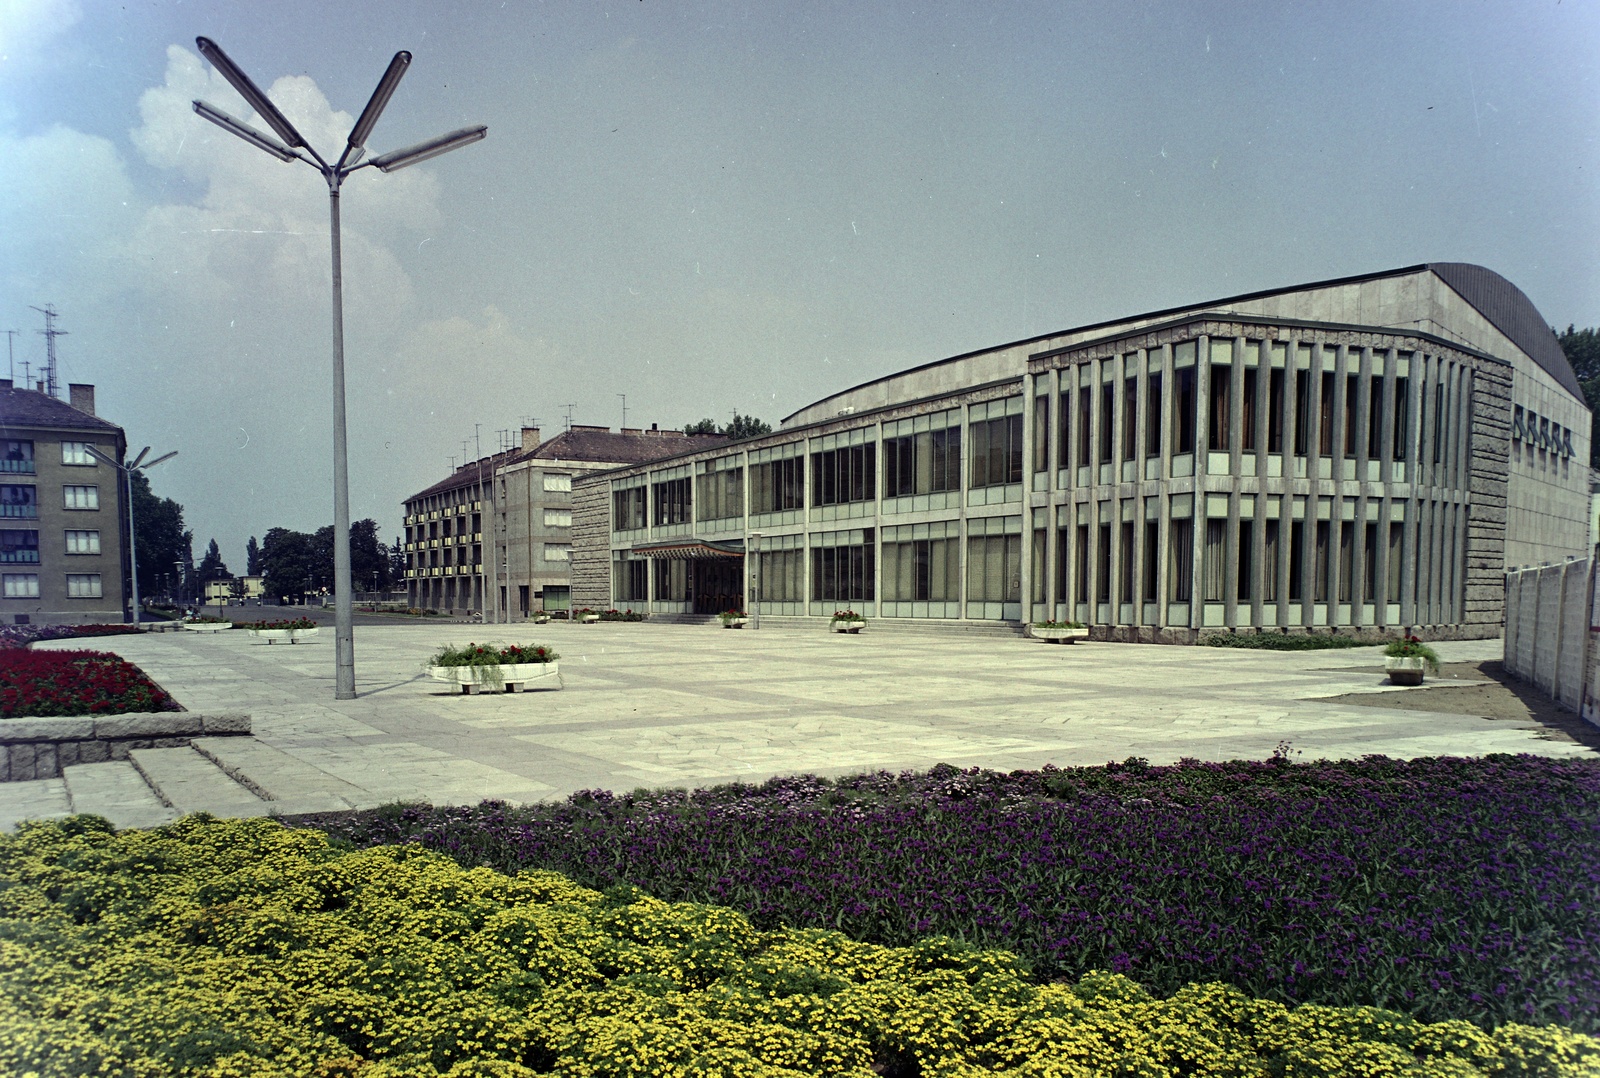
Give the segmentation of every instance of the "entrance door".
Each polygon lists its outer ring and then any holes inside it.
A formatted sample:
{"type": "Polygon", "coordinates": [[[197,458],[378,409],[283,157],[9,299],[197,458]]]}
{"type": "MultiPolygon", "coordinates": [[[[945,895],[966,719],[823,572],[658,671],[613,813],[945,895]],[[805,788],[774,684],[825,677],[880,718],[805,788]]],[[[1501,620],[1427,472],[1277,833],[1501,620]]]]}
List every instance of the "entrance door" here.
{"type": "Polygon", "coordinates": [[[691,583],[694,614],[717,614],[730,609],[743,609],[742,584],[742,559],[734,557],[696,558],[691,564],[691,583]]]}

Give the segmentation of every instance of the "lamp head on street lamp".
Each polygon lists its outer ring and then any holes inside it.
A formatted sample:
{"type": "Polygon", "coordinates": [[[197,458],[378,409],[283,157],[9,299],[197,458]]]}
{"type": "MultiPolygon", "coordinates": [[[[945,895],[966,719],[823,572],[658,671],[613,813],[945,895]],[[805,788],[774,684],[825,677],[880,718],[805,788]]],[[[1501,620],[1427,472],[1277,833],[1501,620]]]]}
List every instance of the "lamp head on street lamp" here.
{"type": "Polygon", "coordinates": [[[196,39],[197,46],[202,55],[223,75],[251,107],[279,136],[289,147],[302,147],[307,145],[304,139],[263,92],[252,81],[223,51],[216,43],[203,36],[196,39]]]}
{"type": "Polygon", "coordinates": [[[350,151],[358,150],[365,146],[366,140],[407,70],[412,58],[408,51],[401,51],[396,53],[348,138],[347,145],[350,151]]]}
{"type": "Polygon", "coordinates": [[[196,113],[233,134],[286,162],[295,159],[296,154],[277,140],[254,129],[217,108],[203,101],[195,100],[192,105],[196,113]]]}
{"type": "Polygon", "coordinates": [[[91,445],[85,447],[90,455],[100,461],[120,470],[125,466],[109,455],[103,452],[91,445]]]}
{"type": "Polygon", "coordinates": [[[178,451],[171,451],[163,455],[147,462],[140,467],[143,469],[148,469],[166,461],[178,455],[178,451]]]}
{"type": "Polygon", "coordinates": [[[374,157],[368,163],[387,173],[433,158],[465,145],[479,141],[486,137],[487,129],[486,124],[462,129],[413,146],[374,157]]]}

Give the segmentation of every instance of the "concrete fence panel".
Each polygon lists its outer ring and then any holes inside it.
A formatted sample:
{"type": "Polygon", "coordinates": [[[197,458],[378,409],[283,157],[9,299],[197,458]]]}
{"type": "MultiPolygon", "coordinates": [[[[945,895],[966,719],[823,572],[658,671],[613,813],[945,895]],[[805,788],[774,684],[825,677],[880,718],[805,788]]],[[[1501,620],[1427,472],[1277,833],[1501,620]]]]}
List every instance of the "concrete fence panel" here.
{"type": "Polygon", "coordinates": [[[1595,704],[1597,676],[1600,672],[1600,629],[1600,613],[1595,612],[1595,558],[1506,573],[1504,664],[1506,672],[1539,688],[1558,703],[1600,725],[1600,708],[1595,704]]]}

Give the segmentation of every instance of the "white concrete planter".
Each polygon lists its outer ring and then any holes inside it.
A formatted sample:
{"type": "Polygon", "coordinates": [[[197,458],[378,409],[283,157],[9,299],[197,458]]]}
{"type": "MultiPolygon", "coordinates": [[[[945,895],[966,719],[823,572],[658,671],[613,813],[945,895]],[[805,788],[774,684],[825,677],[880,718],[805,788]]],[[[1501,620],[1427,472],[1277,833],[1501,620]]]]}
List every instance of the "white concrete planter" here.
{"type": "Polygon", "coordinates": [[[318,626],[304,629],[252,629],[248,631],[255,640],[269,644],[286,641],[292,644],[315,637],[320,631],[318,626]]]}
{"type": "Polygon", "coordinates": [[[182,623],[183,630],[189,632],[212,633],[232,629],[232,624],[227,622],[220,623],[182,623]]]}
{"type": "Polygon", "coordinates": [[[1087,627],[1074,628],[1058,627],[1043,628],[1036,625],[1030,625],[1028,631],[1030,636],[1049,643],[1064,644],[1074,643],[1088,638],[1089,632],[1087,627]]]}
{"type": "Polygon", "coordinates": [[[724,621],[722,627],[726,629],[742,629],[748,624],[749,618],[735,618],[724,621]]]}
{"type": "Polygon", "coordinates": [[[502,691],[512,693],[534,689],[561,689],[558,661],[546,663],[504,664],[490,667],[476,666],[427,667],[430,678],[459,688],[463,694],[478,694],[481,690],[502,691]]]}
{"type": "Polygon", "coordinates": [[[537,615],[529,619],[535,624],[542,625],[548,623],[550,619],[548,614],[543,615],[537,615]]]}
{"type": "Polygon", "coordinates": [[[1423,682],[1426,665],[1421,657],[1385,657],[1385,668],[1392,683],[1396,685],[1412,686],[1419,685],[1423,682]]]}
{"type": "Polygon", "coordinates": [[[857,620],[855,621],[837,621],[831,623],[831,630],[836,633],[841,633],[858,634],[866,624],[866,620],[857,620]]]}

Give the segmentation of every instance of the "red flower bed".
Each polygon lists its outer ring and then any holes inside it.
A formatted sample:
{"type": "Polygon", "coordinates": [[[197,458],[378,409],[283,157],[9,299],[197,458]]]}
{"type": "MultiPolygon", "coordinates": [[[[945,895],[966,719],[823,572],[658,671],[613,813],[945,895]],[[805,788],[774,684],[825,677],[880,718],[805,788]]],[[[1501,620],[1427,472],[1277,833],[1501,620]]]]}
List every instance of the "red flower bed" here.
{"type": "Polygon", "coordinates": [[[0,651],[0,717],[95,715],[180,710],[173,698],[149,679],[137,667],[113,654],[88,651],[37,651],[18,649],[0,651]]]}

